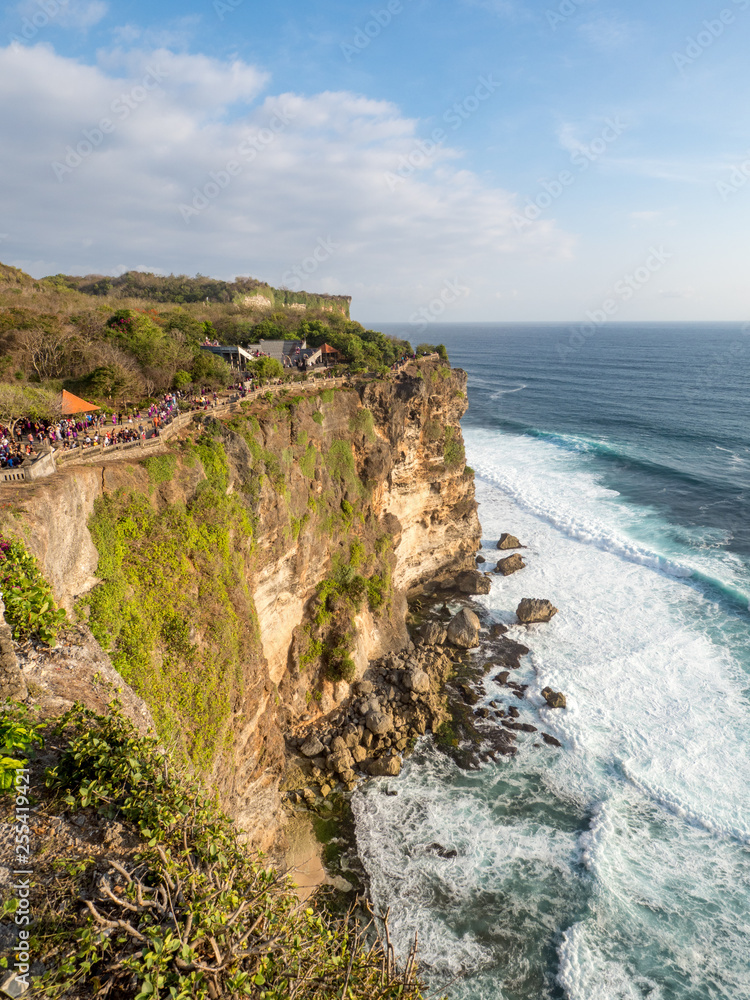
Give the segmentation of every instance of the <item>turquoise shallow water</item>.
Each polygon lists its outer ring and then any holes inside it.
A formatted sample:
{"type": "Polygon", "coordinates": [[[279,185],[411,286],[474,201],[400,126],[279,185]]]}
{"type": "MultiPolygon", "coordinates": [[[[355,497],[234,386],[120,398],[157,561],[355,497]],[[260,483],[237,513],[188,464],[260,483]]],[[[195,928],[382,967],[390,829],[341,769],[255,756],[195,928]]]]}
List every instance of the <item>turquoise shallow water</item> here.
{"type": "Polygon", "coordinates": [[[377,905],[392,909],[391,923],[401,949],[417,931],[430,980],[460,1000],[568,998],[572,1000],[742,1000],[750,997],[750,426],[750,340],[739,326],[612,327],[564,362],[556,346],[569,335],[565,328],[473,325],[429,331],[469,373],[470,410],[464,422],[468,461],[477,472],[477,494],[488,562],[501,531],[514,531],[528,546],[526,571],[494,582],[492,594],[480,599],[485,620],[512,623],[521,596],[549,597],[561,611],[550,625],[510,631],[533,649],[518,676],[530,688],[521,702],[488,681],[485,700],[498,697],[564,743],[562,750],[534,746],[536,736],[521,737],[518,756],[467,774],[424,741],[387,797],[384,783],[372,783],[355,797],[358,843],[377,905]],[[547,684],[568,695],[567,712],[547,710],[540,693],[547,684]],[[441,859],[425,849],[436,841],[456,849],[456,859],[441,859]]]}

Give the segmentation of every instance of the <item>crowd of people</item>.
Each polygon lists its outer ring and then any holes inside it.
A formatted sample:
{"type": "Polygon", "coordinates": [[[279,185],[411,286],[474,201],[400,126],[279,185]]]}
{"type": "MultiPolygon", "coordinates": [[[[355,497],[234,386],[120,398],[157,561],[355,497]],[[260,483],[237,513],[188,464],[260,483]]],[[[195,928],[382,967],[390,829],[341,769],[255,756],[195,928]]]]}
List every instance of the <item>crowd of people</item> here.
{"type": "MultiPolygon", "coordinates": [[[[170,424],[180,411],[197,411],[208,410],[218,405],[219,399],[217,392],[195,386],[188,390],[168,392],[142,412],[141,408],[111,413],[92,412],[61,417],[52,421],[23,418],[16,420],[12,428],[0,426],[0,469],[18,468],[28,459],[34,459],[47,442],[56,451],[68,452],[72,450],[119,445],[145,440],[159,435],[160,429],[170,424]]],[[[237,393],[242,399],[261,388],[254,380],[241,378],[230,390],[237,393]]],[[[417,355],[405,355],[391,366],[392,371],[397,372],[417,355]]],[[[264,388],[283,384],[283,378],[266,381],[264,388]]]]}

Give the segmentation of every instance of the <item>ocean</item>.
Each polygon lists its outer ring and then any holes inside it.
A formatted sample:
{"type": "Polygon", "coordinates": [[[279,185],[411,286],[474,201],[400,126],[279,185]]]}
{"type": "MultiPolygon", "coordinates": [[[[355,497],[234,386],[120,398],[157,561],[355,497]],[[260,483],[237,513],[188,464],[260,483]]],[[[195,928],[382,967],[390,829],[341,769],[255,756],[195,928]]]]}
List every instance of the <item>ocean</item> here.
{"type": "MultiPolygon", "coordinates": [[[[494,577],[491,595],[476,598],[487,621],[511,625],[509,635],[532,648],[514,679],[530,686],[521,701],[488,679],[484,703],[497,699],[563,743],[560,750],[542,744],[534,734],[520,734],[518,756],[465,772],[424,738],[398,778],[371,782],[354,795],[357,843],[377,909],[390,909],[390,932],[402,954],[418,931],[422,970],[436,994],[461,1000],[746,1000],[750,997],[750,333],[739,324],[619,324],[572,342],[570,327],[550,324],[434,324],[420,339],[446,343],[453,364],[469,373],[469,410],[463,422],[468,464],[474,468],[487,567],[494,567],[497,540],[504,531],[520,536],[528,568],[508,578],[494,577]],[[525,596],[551,599],[560,612],[548,625],[514,626],[516,603],[525,596]],[[540,692],[548,685],[567,694],[567,711],[548,709],[540,692]],[[458,852],[455,858],[441,858],[426,848],[436,842],[458,852]]],[[[395,324],[380,328],[416,340],[409,327],[395,324]]]]}

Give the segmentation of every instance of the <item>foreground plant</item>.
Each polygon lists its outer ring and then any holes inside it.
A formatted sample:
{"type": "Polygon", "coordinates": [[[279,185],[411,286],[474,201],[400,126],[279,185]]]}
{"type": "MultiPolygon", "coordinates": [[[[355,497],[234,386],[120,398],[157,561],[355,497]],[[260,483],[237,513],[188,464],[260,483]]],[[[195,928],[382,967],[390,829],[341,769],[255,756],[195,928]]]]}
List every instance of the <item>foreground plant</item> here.
{"type": "Polygon", "coordinates": [[[57,607],[50,587],[42,575],[36,561],[21,542],[0,539],[0,585],[5,605],[5,617],[12,629],[14,638],[20,640],[36,636],[46,643],[54,643],[58,632],[66,619],[65,611],[57,607]]]}
{"type": "Polygon", "coordinates": [[[100,717],[78,705],[62,718],[57,730],[70,741],[56,766],[47,772],[47,784],[71,812],[91,805],[106,816],[130,821],[143,837],[143,851],[128,860],[109,860],[109,871],[78,882],[78,915],[61,922],[50,912],[37,927],[37,944],[48,965],[54,955],[56,969],[37,980],[35,996],[58,997],[87,995],[180,1000],[250,997],[266,1000],[325,1000],[335,997],[368,1000],[422,996],[413,951],[403,972],[397,969],[391,943],[382,944],[372,926],[360,927],[351,912],[339,917],[320,904],[299,903],[288,878],[264,866],[261,856],[251,856],[238,842],[235,830],[192,782],[174,776],[155,740],[142,738],[112,705],[110,716],[100,717]]]}

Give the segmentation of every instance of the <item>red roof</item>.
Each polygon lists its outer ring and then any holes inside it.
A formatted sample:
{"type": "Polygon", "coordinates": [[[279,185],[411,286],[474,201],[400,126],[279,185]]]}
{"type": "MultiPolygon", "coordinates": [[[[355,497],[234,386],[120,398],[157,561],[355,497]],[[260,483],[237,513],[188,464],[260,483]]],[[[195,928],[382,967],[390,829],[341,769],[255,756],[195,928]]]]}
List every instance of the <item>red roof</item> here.
{"type": "Polygon", "coordinates": [[[62,390],[62,415],[68,415],[99,410],[100,407],[84,400],[65,390],[62,390]]]}

